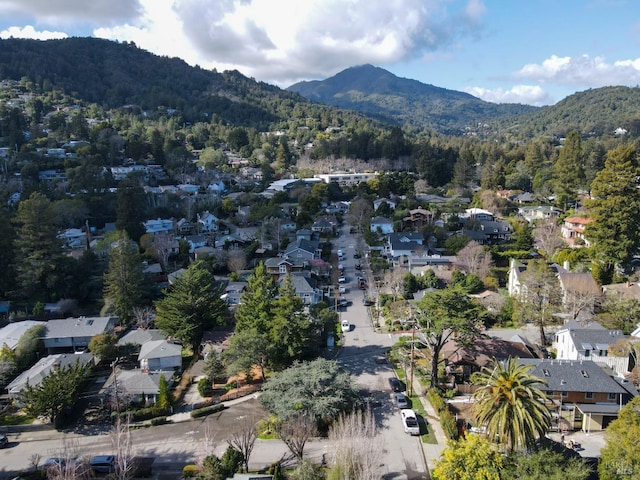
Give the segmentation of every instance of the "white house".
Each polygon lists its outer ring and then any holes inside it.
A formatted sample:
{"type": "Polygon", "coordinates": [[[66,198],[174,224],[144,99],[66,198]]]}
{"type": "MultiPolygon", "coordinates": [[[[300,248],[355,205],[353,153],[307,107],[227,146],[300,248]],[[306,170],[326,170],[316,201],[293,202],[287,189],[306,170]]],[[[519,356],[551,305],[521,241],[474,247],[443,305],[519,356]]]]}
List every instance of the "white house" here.
{"type": "Polygon", "coordinates": [[[371,232],[377,233],[388,234],[392,233],[394,231],[393,224],[392,220],[384,217],[376,216],[371,219],[370,228],[371,232]]]}
{"type": "Polygon", "coordinates": [[[146,233],[155,234],[162,232],[167,233],[171,233],[174,229],[174,223],[173,219],[164,219],[156,218],[158,219],[153,219],[143,222],[145,229],[146,233]]]}
{"type": "Polygon", "coordinates": [[[219,219],[213,214],[208,211],[205,211],[197,214],[197,220],[200,228],[200,232],[205,233],[214,232],[218,231],[218,227],[219,219]]]}
{"type": "Polygon", "coordinates": [[[583,325],[574,320],[570,320],[556,332],[553,345],[557,352],[556,358],[560,360],[589,360],[607,365],[620,375],[628,374],[630,367],[630,359],[628,355],[621,357],[611,355],[608,347],[620,340],[630,338],[619,330],[608,330],[598,323],[593,321],[583,325]]]}

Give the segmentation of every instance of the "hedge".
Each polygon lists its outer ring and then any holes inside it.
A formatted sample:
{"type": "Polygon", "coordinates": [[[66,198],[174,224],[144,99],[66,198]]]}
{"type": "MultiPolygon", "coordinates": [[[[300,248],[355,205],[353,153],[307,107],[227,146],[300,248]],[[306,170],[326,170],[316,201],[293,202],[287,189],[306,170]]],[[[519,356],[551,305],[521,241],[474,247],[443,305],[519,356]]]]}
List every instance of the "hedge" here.
{"type": "Polygon", "coordinates": [[[199,469],[198,465],[190,464],[183,466],[183,470],[182,474],[183,478],[191,478],[196,477],[199,473],[200,469],[199,469]]]}
{"type": "Polygon", "coordinates": [[[192,418],[196,418],[204,416],[221,411],[225,409],[225,406],[222,402],[217,404],[206,407],[201,408],[191,411],[190,415],[192,418]]]}
{"type": "Polygon", "coordinates": [[[449,438],[450,439],[457,440],[459,434],[456,421],[443,398],[437,390],[432,388],[428,391],[427,395],[428,399],[438,414],[442,428],[449,438]]]}
{"type": "Polygon", "coordinates": [[[129,418],[133,422],[149,420],[158,417],[166,417],[172,413],[170,408],[161,408],[154,406],[153,407],[143,408],[136,410],[128,411],[120,413],[120,418],[123,419],[129,418]]]}

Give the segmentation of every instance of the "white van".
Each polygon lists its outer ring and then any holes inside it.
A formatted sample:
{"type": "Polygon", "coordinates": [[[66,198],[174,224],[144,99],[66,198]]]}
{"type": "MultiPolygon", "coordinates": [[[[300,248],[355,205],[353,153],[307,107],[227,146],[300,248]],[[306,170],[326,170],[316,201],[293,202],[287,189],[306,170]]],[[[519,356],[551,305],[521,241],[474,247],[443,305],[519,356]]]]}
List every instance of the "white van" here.
{"type": "Polygon", "coordinates": [[[404,428],[405,433],[409,433],[411,435],[420,435],[420,429],[416,413],[411,409],[401,409],[401,416],[404,428]]]}
{"type": "Polygon", "coordinates": [[[351,328],[351,326],[348,320],[342,320],[341,325],[342,332],[349,332],[351,328]]]}

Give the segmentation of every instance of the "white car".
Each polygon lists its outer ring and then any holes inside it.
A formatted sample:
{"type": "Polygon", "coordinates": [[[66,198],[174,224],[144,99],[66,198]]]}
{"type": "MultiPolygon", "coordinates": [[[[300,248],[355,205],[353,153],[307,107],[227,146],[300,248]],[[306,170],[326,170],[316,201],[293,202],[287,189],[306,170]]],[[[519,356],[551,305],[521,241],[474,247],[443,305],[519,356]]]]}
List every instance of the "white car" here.
{"type": "Polygon", "coordinates": [[[341,284],[346,282],[346,277],[343,275],[341,275],[338,280],[338,284],[339,283],[341,284]]]}
{"type": "Polygon", "coordinates": [[[344,285],[340,285],[339,288],[339,293],[343,294],[346,293],[347,289],[348,288],[344,285]]]}
{"type": "Polygon", "coordinates": [[[342,320],[341,325],[342,332],[349,332],[351,328],[351,326],[348,320],[342,320]]]}
{"type": "Polygon", "coordinates": [[[414,411],[410,409],[401,409],[401,416],[404,428],[405,433],[409,433],[411,435],[420,435],[420,427],[418,422],[417,417],[414,411]]]}

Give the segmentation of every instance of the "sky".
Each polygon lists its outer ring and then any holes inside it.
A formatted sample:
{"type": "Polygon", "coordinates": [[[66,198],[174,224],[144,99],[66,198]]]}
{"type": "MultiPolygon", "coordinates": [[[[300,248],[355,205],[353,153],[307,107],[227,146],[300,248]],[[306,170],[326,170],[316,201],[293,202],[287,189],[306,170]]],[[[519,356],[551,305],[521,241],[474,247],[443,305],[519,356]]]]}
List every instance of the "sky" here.
{"type": "Polygon", "coordinates": [[[371,64],[385,69],[398,76],[449,89],[463,91],[495,103],[521,103],[539,106],[553,104],[578,91],[612,85],[640,86],[640,0],[0,0],[0,38],[31,38],[43,40],[69,37],[90,36],[124,42],[133,42],[139,47],[159,55],[182,58],[189,64],[220,71],[235,69],[247,76],[284,88],[301,80],[322,80],[352,66],[371,64]]]}

